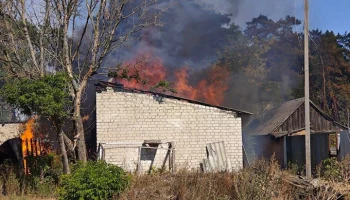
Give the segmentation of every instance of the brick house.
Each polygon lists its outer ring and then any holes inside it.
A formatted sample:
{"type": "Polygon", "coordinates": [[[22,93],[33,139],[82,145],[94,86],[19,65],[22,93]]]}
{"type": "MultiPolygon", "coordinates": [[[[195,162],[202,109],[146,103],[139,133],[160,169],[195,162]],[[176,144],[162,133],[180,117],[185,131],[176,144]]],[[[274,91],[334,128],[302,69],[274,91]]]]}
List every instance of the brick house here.
{"type": "Polygon", "coordinates": [[[0,146],[5,142],[10,139],[14,138],[19,137],[20,133],[19,134],[20,129],[20,125],[21,127],[22,123],[17,123],[13,122],[15,123],[5,123],[1,125],[0,126],[0,146]]]}
{"type": "Polygon", "coordinates": [[[21,128],[23,124],[19,122],[10,122],[6,123],[0,124],[0,163],[1,163],[6,160],[9,159],[16,162],[20,161],[22,156],[21,153],[21,146],[19,138],[21,128]]]}
{"type": "Polygon", "coordinates": [[[97,84],[96,103],[96,121],[97,143],[100,147],[103,146],[103,159],[110,163],[121,166],[131,171],[142,168],[142,171],[149,170],[154,167],[157,168],[162,168],[166,165],[170,146],[175,149],[173,164],[175,169],[199,169],[201,163],[206,156],[206,144],[214,142],[224,141],[227,158],[232,170],[237,170],[243,167],[242,132],[242,122],[241,117],[247,115],[251,115],[251,113],[228,108],[210,105],[205,103],[149,91],[144,91],[126,88],[121,85],[107,82],[100,82],[97,84]],[[148,147],[150,149],[140,149],[139,146],[148,147]]]}

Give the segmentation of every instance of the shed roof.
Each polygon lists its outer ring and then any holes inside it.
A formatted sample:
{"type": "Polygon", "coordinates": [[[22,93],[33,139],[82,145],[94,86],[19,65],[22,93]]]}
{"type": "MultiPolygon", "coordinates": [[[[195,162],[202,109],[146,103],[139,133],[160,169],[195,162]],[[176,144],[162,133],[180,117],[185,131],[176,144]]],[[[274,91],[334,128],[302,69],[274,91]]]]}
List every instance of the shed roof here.
{"type": "Polygon", "coordinates": [[[235,112],[238,114],[243,114],[252,115],[252,113],[245,111],[240,110],[226,107],[213,105],[203,102],[185,98],[171,95],[166,94],[153,91],[137,89],[135,88],[129,88],[125,87],[121,84],[113,82],[103,80],[99,80],[97,84],[94,84],[99,87],[104,87],[121,88],[125,90],[133,92],[137,92],[151,94],[160,96],[168,98],[186,101],[190,103],[197,104],[205,106],[217,108],[223,110],[235,112]]]}
{"type": "MultiPolygon", "coordinates": [[[[244,132],[248,133],[252,135],[267,135],[271,134],[283,124],[304,102],[305,100],[303,97],[298,99],[291,100],[284,103],[279,106],[272,109],[264,112],[253,120],[249,124],[244,132]]],[[[322,115],[326,119],[333,122],[336,125],[345,129],[346,127],[332,119],[329,115],[325,114],[322,110],[311,101],[310,100],[310,105],[322,115]]]]}

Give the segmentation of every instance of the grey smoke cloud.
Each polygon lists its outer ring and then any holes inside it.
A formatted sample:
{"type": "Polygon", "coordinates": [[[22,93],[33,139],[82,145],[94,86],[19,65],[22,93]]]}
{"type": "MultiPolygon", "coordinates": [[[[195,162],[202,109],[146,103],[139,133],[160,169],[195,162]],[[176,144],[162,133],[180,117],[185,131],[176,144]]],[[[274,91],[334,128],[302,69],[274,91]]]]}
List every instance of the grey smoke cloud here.
{"type": "MultiPolygon", "coordinates": [[[[131,58],[137,53],[142,51],[151,52],[155,56],[160,57],[164,62],[165,66],[172,68],[186,66],[192,68],[205,68],[212,64],[216,61],[218,51],[227,44],[227,24],[234,23],[244,28],[245,23],[262,14],[276,20],[283,18],[287,15],[299,15],[297,11],[302,11],[302,1],[292,0],[172,0],[178,3],[165,13],[162,19],[164,26],[161,30],[149,30],[144,36],[144,40],[138,41],[128,49],[123,49],[111,55],[107,65],[111,65],[122,62],[131,58]]],[[[163,0],[159,4],[166,4],[171,0],[163,0]]]]}
{"type": "Polygon", "coordinates": [[[240,6],[243,2],[243,0],[213,0],[195,0],[195,4],[196,3],[200,5],[204,8],[208,10],[212,10],[218,13],[225,14],[229,14],[236,15],[240,6]]]}
{"type": "Polygon", "coordinates": [[[159,30],[149,30],[143,33],[143,40],[137,41],[131,49],[123,49],[120,51],[116,52],[110,57],[114,59],[118,56],[123,61],[134,57],[139,52],[150,53],[154,56],[160,57],[164,61],[164,65],[171,68],[186,66],[192,68],[205,68],[216,60],[216,56],[220,48],[224,47],[227,41],[224,37],[227,37],[227,29],[221,26],[230,22],[229,16],[218,12],[201,3],[194,2],[198,0],[181,0],[178,4],[174,6],[162,16],[162,22],[164,23],[164,27],[159,30]]]}
{"type": "Polygon", "coordinates": [[[261,14],[265,15],[274,20],[277,20],[286,16],[287,15],[297,16],[302,16],[302,11],[303,1],[299,0],[195,0],[196,3],[202,6],[206,9],[215,11],[215,12],[223,14],[228,14],[233,15],[229,18],[235,23],[241,26],[244,26],[246,22],[257,16],[261,14]]]}

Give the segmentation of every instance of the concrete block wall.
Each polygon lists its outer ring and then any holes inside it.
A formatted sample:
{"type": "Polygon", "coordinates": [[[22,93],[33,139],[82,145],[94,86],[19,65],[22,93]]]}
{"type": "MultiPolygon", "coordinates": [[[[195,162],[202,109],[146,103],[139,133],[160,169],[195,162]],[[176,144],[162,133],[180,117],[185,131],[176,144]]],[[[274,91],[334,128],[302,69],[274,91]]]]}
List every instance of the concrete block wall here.
{"type": "Polygon", "coordinates": [[[22,124],[20,123],[7,123],[9,124],[0,125],[0,145],[1,145],[8,140],[17,137],[21,136],[20,135],[19,131],[22,124]]]}
{"type": "MultiPolygon", "coordinates": [[[[122,89],[117,89],[107,88],[107,90],[96,94],[97,134],[97,143],[124,142],[134,142],[141,143],[145,140],[160,140],[163,142],[174,142],[176,151],[175,156],[175,164],[177,169],[185,168],[190,169],[199,169],[201,161],[206,157],[206,144],[220,141],[224,141],[227,153],[234,171],[243,167],[242,136],[242,131],[241,118],[237,117],[235,112],[222,110],[218,108],[201,105],[171,98],[161,97],[157,95],[130,91],[122,89]]],[[[131,150],[118,150],[111,148],[105,152],[106,161],[112,163],[119,165],[123,165],[136,166],[134,161],[130,161],[137,159],[137,149],[131,150]]],[[[162,162],[152,163],[157,166],[162,162]]]]}

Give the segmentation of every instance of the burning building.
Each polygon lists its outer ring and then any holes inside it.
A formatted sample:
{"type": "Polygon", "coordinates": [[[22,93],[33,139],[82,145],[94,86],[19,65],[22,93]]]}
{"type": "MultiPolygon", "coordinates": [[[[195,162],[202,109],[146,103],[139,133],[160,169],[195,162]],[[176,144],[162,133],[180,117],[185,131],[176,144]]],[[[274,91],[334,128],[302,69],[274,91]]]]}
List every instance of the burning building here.
{"type": "Polygon", "coordinates": [[[168,164],[175,168],[181,168],[198,169],[203,160],[207,155],[206,144],[224,141],[225,149],[219,147],[218,150],[226,156],[228,164],[234,171],[243,167],[242,132],[242,125],[241,116],[248,115],[252,113],[224,107],[216,106],[202,102],[159,93],[155,92],[128,88],[120,84],[100,81],[98,84],[98,91],[96,99],[97,142],[100,146],[100,158],[105,160],[109,163],[116,164],[132,171],[138,169],[145,171],[155,168],[167,168],[168,164]]]}
{"type": "Polygon", "coordinates": [[[4,162],[6,160],[13,160],[11,161],[18,163],[16,162],[21,163],[22,157],[21,142],[18,136],[22,125],[22,123],[17,122],[14,122],[10,123],[3,123],[0,127],[0,163],[4,162]]]}
{"type": "Polygon", "coordinates": [[[29,156],[39,156],[44,148],[43,144],[40,139],[36,138],[34,134],[34,125],[36,119],[32,118],[25,122],[21,122],[5,123],[0,127],[0,164],[6,160],[10,160],[15,163],[27,173],[30,171],[27,166],[26,159],[29,156]]]}

